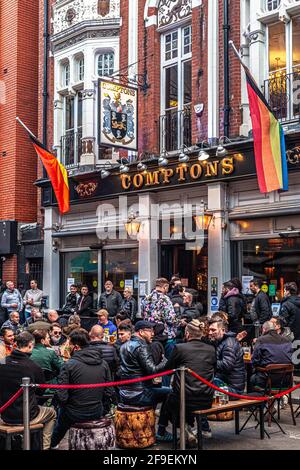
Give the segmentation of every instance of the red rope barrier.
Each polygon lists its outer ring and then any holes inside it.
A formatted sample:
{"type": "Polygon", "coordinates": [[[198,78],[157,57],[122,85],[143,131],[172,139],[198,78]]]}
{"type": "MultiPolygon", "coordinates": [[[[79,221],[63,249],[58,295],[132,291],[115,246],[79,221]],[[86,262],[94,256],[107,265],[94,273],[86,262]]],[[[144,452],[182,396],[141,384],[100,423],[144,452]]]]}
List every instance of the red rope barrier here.
{"type": "Polygon", "coordinates": [[[23,388],[20,388],[4,405],[0,408],[0,414],[2,414],[23,392],[23,388]]]}
{"type": "Polygon", "coordinates": [[[225,390],[218,387],[212,383],[200,376],[190,369],[188,369],[188,372],[200,381],[202,382],[211,388],[229,396],[240,399],[244,399],[256,401],[263,401],[274,400],[282,397],[300,388],[300,384],[295,386],[294,387],[290,389],[277,394],[278,395],[263,396],[265,397],[259,397],[243,395],[236,394],[225,390]]]}
{"type": "Polygon", "coordinates": [[[87,389],[92,388],[111,387],[130,384],[136,383],[153,379],[159,377],[161,377],[173,374],[175,371],[175,369],[144,377],[120,381],[118,382],[109,382],[97,384],[88,384],[74,385],[42,384],[36,384],[35,387],[42,389],[87,389]]]}

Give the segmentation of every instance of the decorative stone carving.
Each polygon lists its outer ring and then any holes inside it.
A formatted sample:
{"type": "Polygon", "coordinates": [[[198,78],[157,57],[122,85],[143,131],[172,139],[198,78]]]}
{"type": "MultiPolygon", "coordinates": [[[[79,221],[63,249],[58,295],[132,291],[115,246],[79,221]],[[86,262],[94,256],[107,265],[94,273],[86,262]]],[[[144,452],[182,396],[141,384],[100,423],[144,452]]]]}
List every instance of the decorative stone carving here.
{"type": "Polygon", "coordinates": [[[116,18],[120,18],[120,0],[70,0],[67,2],[54,4],[53,19],[53,33],[55,35],[83,21],[90,20],[103,20],[116,18]],[[75,12],[75,17],[73,16],[75,12]]]}
{"type": "Polygon", "coordinates": [[[159,27],[170,25],[174,23],[191,15],[192,13],[192,0],[160,0],[158,11],[158,23],[159,27]]]}
{"type": "Polygon", "coordinates": [[[78,193],[80,197],[90,197],[96,190],[98,186],[98,182],[96,181],[92,181],[85,183],[81,183],[75,187],[76,192],[78,193]]]}
{"type": "Polygon", "coordinates": [[[95,94],[95,90],[93,89],[87,89],[83,90],[81,94],[82,94],[82,98],[84,99],[93,98],[95,94]]]}
{"type": "Polygon", "coordinates": [[[69,47],[81,42],[87,39],[93,39],[107,37],[115,37],[119,36],[119,30],[114,28],[115,29],[110,29],[95,31],[89,31],[79,34],[78,35],[59,43],[53,45],[53,49],[52,49],[54,53],[62,50],[69,47]]]}
{"type": "Polygon", "coordinates": [[[99,15],[104,17],[104,16],[108,15],[108,14],[110,10],[110,0],[98,0],[98,13],[99,15]]]}

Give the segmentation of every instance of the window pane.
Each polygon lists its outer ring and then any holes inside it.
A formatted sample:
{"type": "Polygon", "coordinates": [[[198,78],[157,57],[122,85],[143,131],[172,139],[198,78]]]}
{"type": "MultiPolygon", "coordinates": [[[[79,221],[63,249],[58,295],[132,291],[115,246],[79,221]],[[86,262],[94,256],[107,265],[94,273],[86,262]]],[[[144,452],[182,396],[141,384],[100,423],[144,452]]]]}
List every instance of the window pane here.
{"type": "Polygon", "coordinates": [[[106,54],[101,54],[98,59],[98,75],[101,76],[109,76],[113,74],[114,70],[114,53],[104,53],[106,54]]]}
{"type": "Polygon", "coordinates": [[[175,65],[166,69],[166,103],[165,105],[166,109],[178,107],[178,67],[179,66],[175,65]]]}
{"type": "Polygon", "coordinates": [[[137,247],[132,249],[103,250],[103,259],[104,271],[103,282],[110,279],[114,285],[114,289],[122,293],[123,292],[126,280],[128,285],[130,283],[134,289],[134,295],[137,295],[138,277],[138,251],[137,247]]]}
{"type": "Polygon", "coordinates": [[[183,64],[184,68],[184,104],[189,104],[192,100],[192,76],[191,61],[188,61],[183,64]]]}
{"type": "Polygon", "coordinates": [[[189,26],[183,29],[183,53],[184,55],[189,53],[191,52],[192,38],[192,30],[191,26],[189,26]]]}
{"type": "Polygon", "coordinates": [[[271,11],[276,9],[280,6],[281,2],[281,0],[268,0],[266,1],[267,5],[267,11],[271,11]]]}
{"type": "Polygon", "coordinates": [[[293,66],[299,65],[300,63],[300,17],[295,17],[297,18],[293,18],[292,24],[293,32],[293,66]]]}
{"type": "Polygon", "coordinates": [[[83,94],[79,93],[78,98],[78,105],[77,122],[77,127],[80,128],[82,127],[82,95],[83,94]]]}
{"type": "Polygon", "coordinates": [[[74,129],[74,97],[72,97],[68,96],[67,98],[66,96],[66,121],[65,125],[66,131],[69,131],[74,129]]]}
{"type": "Polygon", "coordinates": [[[98,284],[98,251],[83,251],[81,252],[72,252],[64,254],[64,292],[66,296],[67,284],[67,279],[70,278],[74,279],[74,283],[78,285],[86,284],[88,286],[90,294],[93,298],[94,303],[94,307],[96,307],[97,296],[98,290],[97,288],[98,284]]]}
{"type": "Polygon", "coordinates": [[[70,75],[70,66],[69,64],[65,64],[63,65],[62,74],[62,78],[63,86],[67,86],[69,85],[70,75]]]}
{"type": "Polygon", "coordinates": [[[78,79],[79,81],[83,81],[84,79],[84,60],[83,58],[78,61],[78,79]]]}
{"type": "Polygon", "coordinates": [[[286,28],[284,23],[280,22],[269,26],[269,68],[270,72],[277,70],[286,68],[286,39],[285,28],[286,28]]]}

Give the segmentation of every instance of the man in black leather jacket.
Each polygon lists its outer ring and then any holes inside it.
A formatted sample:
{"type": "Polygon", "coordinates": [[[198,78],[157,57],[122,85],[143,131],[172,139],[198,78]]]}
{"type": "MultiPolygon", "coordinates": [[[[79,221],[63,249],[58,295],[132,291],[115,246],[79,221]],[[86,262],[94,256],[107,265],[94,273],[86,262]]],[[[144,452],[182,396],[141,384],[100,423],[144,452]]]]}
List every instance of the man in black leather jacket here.
{"type": "Polygon", "coordinates": [[[98,308],[107,310],[109,314],[109,320],[113,320],[116,315],[121,311],[122,303],[122,297],[120,293],[114,290],[113,284],[109,279],[104,284],[105,290],[100,296],[98,304],[98,308]]]}
{"type": "MultiPolygon", "coordinates": [[[[161,372],[164,368],[167,362],[166,358],[163,358],[161,362],[156,366],[149,345],[152,341],[154,334],[153,328],[154,324],[146,321],[138,321],[135,326],[135,334],[131,339],[121,346],[120,353],[120,372],[121,380],[125,380],[143,377],[161,372]]],[[[140,382],[133,384],[120,386],[120,399],[123,404],[141,406],[155,406],[158,402],[163,400],[169,391],[168,387],[156,388],[152,386],[152,382],[140,382]]]]}
{"type": "Polygon", "coordinates": [[[300,340],[300,297],[298,294],[298,288],[296,282],[292,282],[284,285],[284,297],[281,305],[280,316],[285,326],[290,328],[294,335],[294,340],[300,340]]]}

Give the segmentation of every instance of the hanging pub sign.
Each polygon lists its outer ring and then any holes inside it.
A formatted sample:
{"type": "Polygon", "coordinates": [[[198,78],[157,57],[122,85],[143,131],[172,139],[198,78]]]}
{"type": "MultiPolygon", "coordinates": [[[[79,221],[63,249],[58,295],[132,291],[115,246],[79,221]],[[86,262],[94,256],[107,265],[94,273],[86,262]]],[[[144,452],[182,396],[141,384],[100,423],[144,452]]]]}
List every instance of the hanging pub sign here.
{"type": "Polygon", "coordinates": [[[110,81],[103,80],[99,80],[99,139],[100,145],[118,147],[133,151],[137,150],[137,134],[138,130],[137,115],[137,107],[138,103],[137,99],[138,89],[110,81]]]}

